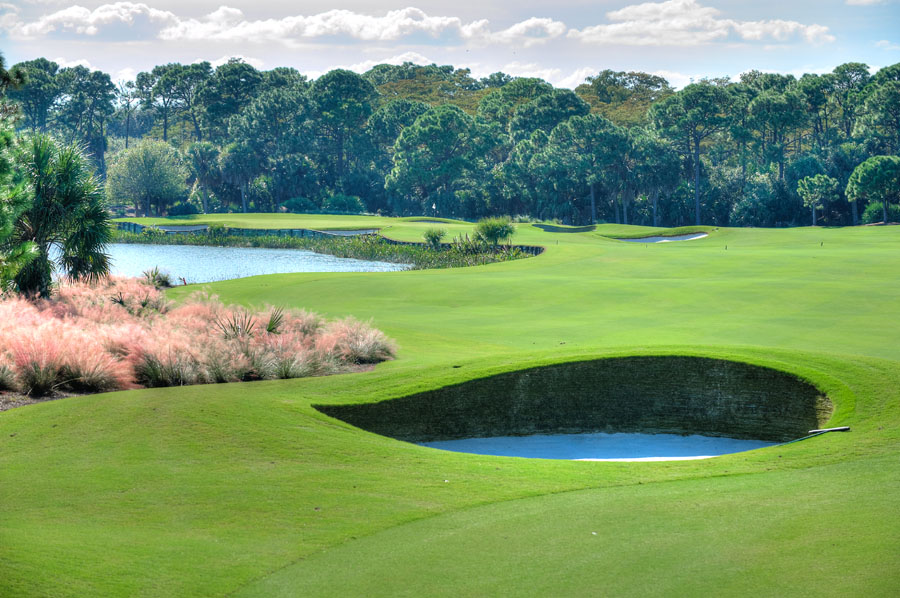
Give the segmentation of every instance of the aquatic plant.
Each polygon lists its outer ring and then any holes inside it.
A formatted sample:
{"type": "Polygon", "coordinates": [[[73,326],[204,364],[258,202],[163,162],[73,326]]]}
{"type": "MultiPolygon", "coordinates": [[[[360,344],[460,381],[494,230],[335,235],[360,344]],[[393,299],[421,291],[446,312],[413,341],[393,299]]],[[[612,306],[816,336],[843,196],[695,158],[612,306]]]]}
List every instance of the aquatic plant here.
{"type": "Polygon", "coordinates": [[[437,245],[392,242],[376,235],[363,235],[347,237],[293,237],[270,234],[247,236],[240,235],[226,236],[219,234],[171,234],[153,237],[119,230],[114,233],[114,242],[118,243],[272,248],[279,249],[302,249],[343,258],[350,258],[395,263],[410,264],[412,269],[437,269],[463,267],[515,260],[530,257],[530,253],[518,247],[490,246],[477,240],[462,241],[462,236],[448,244],[437,243],[437,245]]]}

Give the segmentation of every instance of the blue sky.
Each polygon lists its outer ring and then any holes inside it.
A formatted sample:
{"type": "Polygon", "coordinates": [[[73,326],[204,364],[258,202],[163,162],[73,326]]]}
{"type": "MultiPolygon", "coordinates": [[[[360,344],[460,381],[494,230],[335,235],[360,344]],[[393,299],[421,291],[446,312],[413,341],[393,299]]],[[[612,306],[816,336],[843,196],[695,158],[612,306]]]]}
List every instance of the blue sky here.
{"type": "Polygon", "coordinates": [[[646,71],[664,76],[677,88],[699,77],[732,76],[753,68],[787,73],[826,72],[843,62],[860,61],[875,68],[900,62],[900,0],[820,0],[788,1],[666,0],[658,2],[563,0],[471,3],[421,0],[403,4],[357,0],[339,3],[317,0],[301,2],[217,0],[213,1],[151,0],[144,2],[17,0],[11,3],[0,1],[0,49],[10,64],[43,56],[64,65],[83,64],[109,72],[118,81],[160,63],[208,60],[216,64],[237,55],[262,69],[289,65],[313,77],[337,66],[362,71],[379,62],[433,62],[471,68],[478,77],[500,70],[515,75],[543,77],[556,85],[574,87],[588,75],[605,69],[646,71]]]}

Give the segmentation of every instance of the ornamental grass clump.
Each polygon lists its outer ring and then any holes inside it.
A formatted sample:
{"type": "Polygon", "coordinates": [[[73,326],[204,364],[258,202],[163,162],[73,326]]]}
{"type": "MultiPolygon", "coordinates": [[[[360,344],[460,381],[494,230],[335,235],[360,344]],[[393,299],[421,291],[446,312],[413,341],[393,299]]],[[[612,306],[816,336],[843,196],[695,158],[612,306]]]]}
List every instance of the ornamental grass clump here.
{"type": "Polygon", "coordinates": [[[50,299],[32,301],[10,296],[0,300],[0,390],[44,397],[57,391],[84,393],[137,388],[291,378],[338,373],[356,365],[376,363],[394,357],[395,345],[381,332],[352,318],[328,322],[318,315],[301,310],[269,308],[258,312],[224,305],[216,298],[198,292],[178,306],[166,300],[153,280],[112,279],[92,285],[77,283],[63,284],[50,299]]]}

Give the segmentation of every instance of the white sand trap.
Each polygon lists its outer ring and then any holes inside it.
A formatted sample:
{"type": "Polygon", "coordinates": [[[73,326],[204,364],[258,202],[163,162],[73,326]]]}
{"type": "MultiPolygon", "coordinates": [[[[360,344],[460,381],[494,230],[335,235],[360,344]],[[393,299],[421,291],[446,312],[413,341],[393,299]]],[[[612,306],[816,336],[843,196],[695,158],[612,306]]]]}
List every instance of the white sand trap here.
{"type": "Polygon", "coordinates": [[[608,461],[667,461],[710,458],[721,455],[746,451],[778,444],[774,442],[693,435],[625,433],[587,433],[581,434],[514,436],[483,438],[474,438],[418,443],[424,446],[444,450],[496,456],[573,460],[608,461]]]}
{"type": "Polygon", "coordinates": [[[662,243],[676,241],[686,241],[700,239],[708,236],[708,233],[694,233],[690,234],[669,236],[653,236],[638,238],[622,238],[617,240],[632,242],[649,243],[662,243]]]}

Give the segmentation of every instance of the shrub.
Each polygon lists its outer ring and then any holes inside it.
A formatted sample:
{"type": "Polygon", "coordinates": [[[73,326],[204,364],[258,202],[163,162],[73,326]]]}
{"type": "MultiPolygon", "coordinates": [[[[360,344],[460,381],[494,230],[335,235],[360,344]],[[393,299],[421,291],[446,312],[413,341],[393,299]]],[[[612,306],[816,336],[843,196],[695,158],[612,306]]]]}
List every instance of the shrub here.
{"type": "MultiPolygon", "coordinates": [[[[862,215],[861,220],[863,224],[883,223],[883,207],[881,202],[870,202],[866,207],[862,215]]],[[[900,206],[896,205],[888,205],[888,222],[900,222],[900,206]]]]}
{"type": "Polygon", "coordinates": [[[142,229],[140,235],[142,238],[148,241],[163,239],[167,236],[167,232],[163,231],[157,227],[151,226],[147,226],[142,229]]]}
{"type": "Polygon", "coordinates": [[[431,227],[425,230],[423,235],[426,245],[434,249],[440,249],[442,240],[446,235],[447,233],[446,229],[431,227]]]}
{"type": "Polygon", "coordinates": [[[192,203],[186,202],[180,202],[171,207],[167,212],[167,216],[182,216],[199,214],[200,212],[197,206],[192,203]]]}
{"type": "Polygon", "coordinates": [[[499,244],[501,240],[507,239],[515,233],[515,227],[512,223],[509,217],[497,217],[493,218],[486,218],[479,221],[476,227],[476,236],[487,244],[495,247],[499,244]]]}
{"type": "Polygon", "coordinates": [[[352,196],[340,194],[336,194],[326,200],[323,209],[326,211],[350,213],[356,214],[365,212],[365,207],[360,198],[356,196],[352,196]]]}
{"type": "Polygon", "coordinates": [[[315,202],[307,198],[298,197],[296,198],[292,198],[286,201],[281,206],[289,212],[296,213],[308,213],[318,211],[320,208],[315,202]]]}
{"type": "Polygon", "coordinates": [[[206,231],[207,236],[212,239],[222,239],[228,235],[228,228],[221,224],[213,224],[209,225],[206,231]]]}

